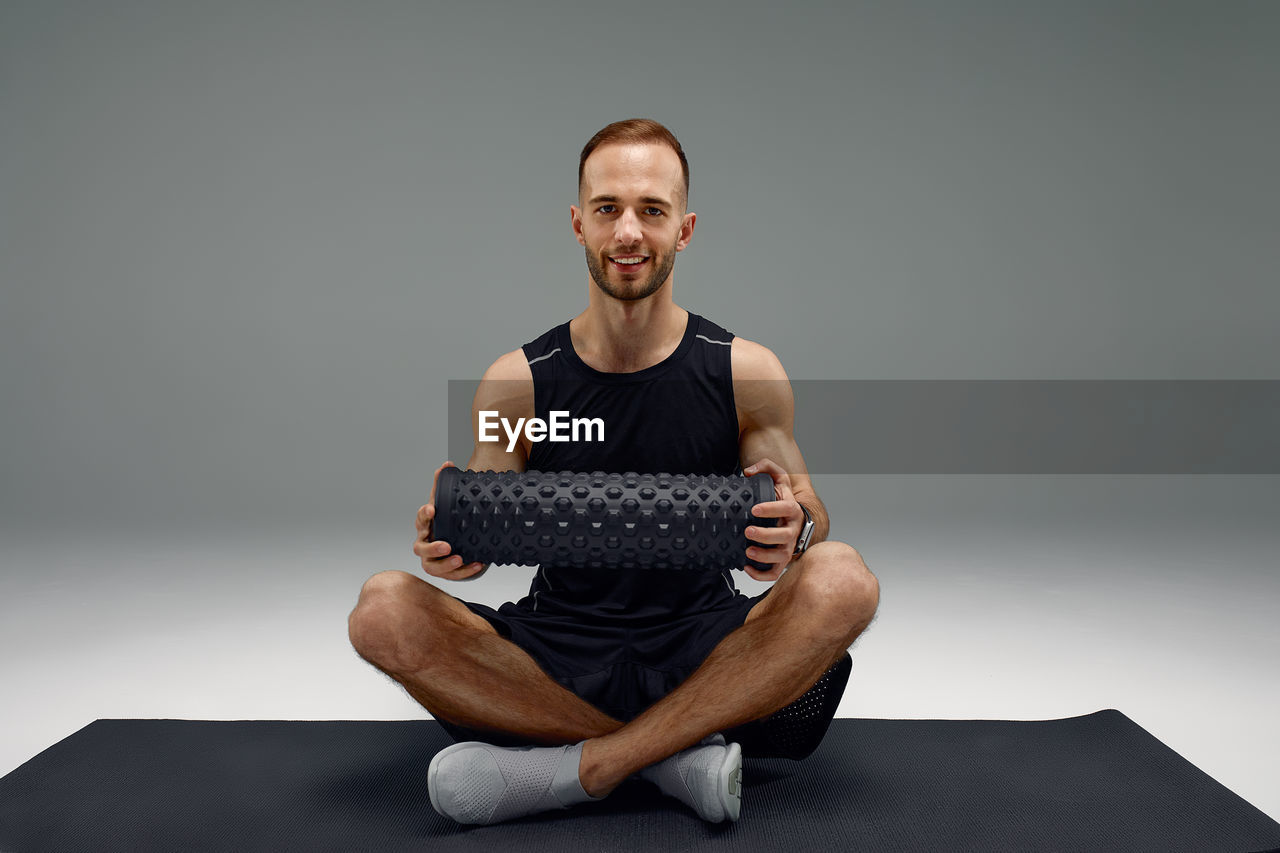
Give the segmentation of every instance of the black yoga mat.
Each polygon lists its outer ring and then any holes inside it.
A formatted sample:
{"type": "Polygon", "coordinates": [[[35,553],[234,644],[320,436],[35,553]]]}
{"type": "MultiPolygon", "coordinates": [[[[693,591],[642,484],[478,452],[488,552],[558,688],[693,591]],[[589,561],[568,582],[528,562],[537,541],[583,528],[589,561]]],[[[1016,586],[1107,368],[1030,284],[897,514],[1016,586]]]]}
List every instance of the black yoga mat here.
{"type": "Polygon", "coordinates": [[[452,741],[433,721],[339,722],[99,720],[53,746],[0,780],[0,851],[237,851],[418,850],[661,851],[723,849],[744,853],[769,850],[980,851],[1000,850],[1247,851],[1280,848],[1280,825],[1207,776],[1116,710],[1044,722],[837,719],[818,750],[805,761],[746,760],[742,817],[737,824],[709,825],[641,781],[629,781],[602,803],[489,827],[462,827],[436,815],[427,801],[426,768],[434,752],[452,741]]]}

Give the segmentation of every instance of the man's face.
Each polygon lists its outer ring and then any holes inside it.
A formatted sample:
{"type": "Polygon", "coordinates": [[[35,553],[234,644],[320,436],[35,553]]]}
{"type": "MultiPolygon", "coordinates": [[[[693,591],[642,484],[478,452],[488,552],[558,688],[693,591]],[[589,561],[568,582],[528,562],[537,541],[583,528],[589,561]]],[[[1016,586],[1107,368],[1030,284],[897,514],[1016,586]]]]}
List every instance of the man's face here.
{"type": "Polygon", "coordinates": [[[676,253],[685,249],[691,238],[697,215],[685,212],[683,180],[679,158],[669,146],[658,144],[607,144],[595,150],[584,164],[580,201],[583,207],[571,206],[572,227],[580,244],[584,246],[589,273],[596,285],[607,295],[620,301],[637,301],[652,295],[670,280],[676,253]]]}

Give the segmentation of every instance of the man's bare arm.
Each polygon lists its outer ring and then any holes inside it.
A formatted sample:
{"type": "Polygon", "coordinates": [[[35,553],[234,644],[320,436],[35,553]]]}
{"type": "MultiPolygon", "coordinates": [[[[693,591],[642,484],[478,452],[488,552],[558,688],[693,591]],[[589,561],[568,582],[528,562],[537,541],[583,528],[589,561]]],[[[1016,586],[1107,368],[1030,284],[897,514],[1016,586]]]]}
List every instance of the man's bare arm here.
{"type": "Polygon", "coordinates": [[[512,451],[506,451],[507,441],[505,436],[494,442],[480,442],[479,413],[483,411],[498,412],[497,416],[515,424],[519,418],[529,419],[535,417],[534,390],[532,372],[522,350],[515,350],[500,357],[486,372],[480,382],[473,402],[471,416],[472,433],[475,438],[474,450],[466,468],[471,470],[524,471],[527,465],[530,448],[528,440],[522,432],[512,451]]]}
{"type": "MultiPolygon", "coordinates": [[[[783,487],[794,501],[806,508],[816,524],[810,544],[824,540],[829,532],[829,516],[813,485],[794,435],[794,397],[785,371],[774,353],[765,347],[741,338],[734,338],[732,349],[733,379],[740,434],[740,460],[746,474],[756,473],[756,468],[772,474],[780,501],[787,502],[783,487]]],[[[765,532],[751,538],[774,545],[793,548],[804,517],[798,510],[784,512],[778,507],[768,513],[778,518],[778,526],[786,530],[786,534],[765,532]]]]}
{"type": "MultiPolygon", "coordinates": [[[[475,446],[467,465],[470,470],[524,471],[527,463],[529,446],[523,435],[510,452],[506,450],[506,441],[479,442],[478,420],[480,411],[496,411],[499,417],[514,423],[517,418],[528,418],[534,416],[533,376],[521,349],[501,356],[482,377],[472,405],[472,424],[475,446]]],[[[429,503],[419,509],[416,520],[417,536],[413,551],[420,558],[424,571],[433,576],[451,580],[465,580],[477,577],[487,569],[487,564],[475,562],[465,563],[463,555],[453,555],[451,543],[431,538],[431,522],[435,515],[435,481],[429,503]]],[[[447,462],[436,471],[434,480],[438,481],[439,471],[453,463],[447,462]]]]}

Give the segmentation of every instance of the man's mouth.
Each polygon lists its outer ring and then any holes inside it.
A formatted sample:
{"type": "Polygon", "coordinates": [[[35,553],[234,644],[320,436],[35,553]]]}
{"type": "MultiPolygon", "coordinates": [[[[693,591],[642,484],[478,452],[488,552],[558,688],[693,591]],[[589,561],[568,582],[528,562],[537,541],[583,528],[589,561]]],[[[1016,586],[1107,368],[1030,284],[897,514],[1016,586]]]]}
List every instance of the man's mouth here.
{"type": "Polygon", "coordinates": [[[610,256],[611,263],[617,268],[623,271],[632,272],[637,270],[643,266],[648,260],[648,256],[638,255],[624,255],[622,256],[610,256]]]}

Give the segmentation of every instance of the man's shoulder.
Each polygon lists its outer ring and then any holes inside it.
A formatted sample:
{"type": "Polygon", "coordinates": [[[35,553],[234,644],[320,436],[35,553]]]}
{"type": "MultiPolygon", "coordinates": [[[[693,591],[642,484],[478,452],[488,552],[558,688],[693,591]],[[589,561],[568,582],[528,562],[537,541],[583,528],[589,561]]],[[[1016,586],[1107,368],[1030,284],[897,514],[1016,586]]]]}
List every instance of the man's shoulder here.
{"type": "Polygon", "coordinates": [[[520,348],[506,353],[497,358],[486,371],[483,377],[483,381],[532,381],[532,373],[524,349],[520,348]]]}
{"type": "Polygon", "coordinates": [[[733,333],[703,315],[694,315],[698,323],[698,336],[703,337],[711,343],[721,344],[730,343],[732,371],[734,380],[773,379],[787,379],[786,375],[778,358],[768,347],[733,333]]]}
{"type": "Polygon", "coordinates": [[[534,413],[534,389],[531,370],[521,350],[515,350],[499,357],[486,371],[478,385],[473,402],[473,411],[496,411],[503,417],[514,420],[519,417],[532,417],[534,413]]]}
{"type": "Polygon", "coordinates": [[[732,342],[731,354],[734,380],[786,380],[787,376],[777,355],[766,346],[736,335],[732,342]]]}

